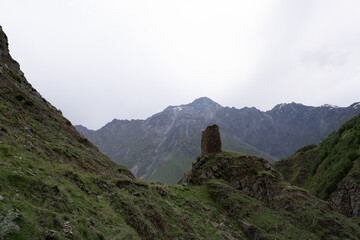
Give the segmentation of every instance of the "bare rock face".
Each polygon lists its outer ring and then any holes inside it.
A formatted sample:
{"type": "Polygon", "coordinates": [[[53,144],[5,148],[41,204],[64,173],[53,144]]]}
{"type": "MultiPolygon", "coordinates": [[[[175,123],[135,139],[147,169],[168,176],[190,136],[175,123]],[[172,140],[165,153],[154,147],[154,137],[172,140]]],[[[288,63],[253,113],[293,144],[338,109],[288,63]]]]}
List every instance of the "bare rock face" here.
{"type": "Polygon", "coordinates": [[[355,183],[347,182],[348,183],[343,183],[338,185],[338,188],[333,194],[330,201],[329,200],[330,206],[334,209],[336,209],[343,214],[348,217],[352,218],[356,218],[360,216],[360,190],[355,183]]]}
{"type": "Polygon", "coordinates": [[[9,46],[7,37],[3,31],[1,25],[0,27],[0,61],[4,63],[9,68],[10,68],[22,76],[23,76],[23,74],[20,69],[20,65],[10,56],[8,45],[9,46]]]}
{"type": "Polygon", "coordinates": [[[217,153],[221,152],[221,140],[219,128],[217,125],[211,125],[213,126],[208,126],[205,131],[202,132],[201,147],[201,156],[204,156],[208,154],[209,153],[217,153]]]}

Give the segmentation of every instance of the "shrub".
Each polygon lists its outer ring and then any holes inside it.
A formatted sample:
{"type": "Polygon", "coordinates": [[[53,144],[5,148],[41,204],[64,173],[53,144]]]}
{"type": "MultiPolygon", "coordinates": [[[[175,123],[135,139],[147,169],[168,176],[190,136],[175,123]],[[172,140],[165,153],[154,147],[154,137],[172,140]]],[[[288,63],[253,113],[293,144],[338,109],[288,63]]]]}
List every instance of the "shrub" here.
{"type": "Polygon", "coordinates": [[[21,79],[17,74],[12,71],[10,71],[9,74],[11,77],[13,79],[20,83],[21,83],[21,79]]]}
{"type": "Polygon", "coordinates": [[[25,101],[25,105],[28,106],[32,106],[35,104],[31,101],[25,101]]]}
{"type": "Polygon", "coordinates": [[[294,155],[301,152],[306,152],[315,148],[316,147],[318,146],[315,144],[309,144],[311,145],[307,145],[297,150],[294,155]]]}
{"type": "Polygon", "coordinates": [[[25,98],[23,95],[19,94],[15,96],[15,99],[18,101],[23,101],[25,98]]]}
{"type": "Polygon", "coordinates": [[[353,151],[348,154],[348,159],[352,162],[358,158],[360,157],[359,153],[357,151],[353,151]]]}

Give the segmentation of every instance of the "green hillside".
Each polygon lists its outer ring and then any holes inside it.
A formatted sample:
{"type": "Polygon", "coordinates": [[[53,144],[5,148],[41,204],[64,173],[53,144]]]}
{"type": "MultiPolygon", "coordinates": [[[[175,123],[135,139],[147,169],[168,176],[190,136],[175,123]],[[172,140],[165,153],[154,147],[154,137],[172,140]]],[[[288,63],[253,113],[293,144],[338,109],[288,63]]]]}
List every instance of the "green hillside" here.
{"type": "Polygon", "coordinates": [[[317,145],[312,144],[304,147],[295,152],[291,157],[282,160],[274,163],[274,167],[283,175],[286,180],[293,184],[297,186],[302,186],[310,175],[312,166],[318,156],[318,149],[317,145]]]}
{"type": "Polygon", "coordinates": [[[296,185],[304,187],[321,199],[328,200],[337,208],[346,215],[357,218],[360,214],[360,136],[360,115],[353,118],[341,126],[339,130],[331,134],[326,138],[317,146],[308,146],[301,149],[290,158],[278,162],[274,165],[289,181],[296,185]]]}
{"type": "Polygon", "coordinates": [[[360,178],[358,178],[360,171],[360,116],[357,116],[341,126],[339,130],[328,137],[320,144],[318,156],[312,166],[311,173],[304,186],[312,191],[316,195],[324,199],[328,199],[332,193],[336,190],[338,184],[342,181],[353,181],[358,185],[360,182],[360,178]]]}

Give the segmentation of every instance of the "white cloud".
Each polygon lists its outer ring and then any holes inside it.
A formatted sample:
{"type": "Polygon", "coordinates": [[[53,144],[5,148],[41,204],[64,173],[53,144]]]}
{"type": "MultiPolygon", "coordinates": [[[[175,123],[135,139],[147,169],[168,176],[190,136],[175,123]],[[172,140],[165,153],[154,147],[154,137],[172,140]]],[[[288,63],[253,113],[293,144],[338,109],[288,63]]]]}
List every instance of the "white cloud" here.
{"type": "Polygon", "coordinates": [[[358,67],[360,63],[360,31],[358,27],[360,2],[354,1],[209,1],[202,0],[184,1],[125,1],[65,0],[59,1],[33,0],[14,0],[3,3],[0,12],[0,22],[9,37],[11,53],[19,62],[29,81],[52,103],[61,110],[75,125],[80,123],[96,129],[114,118],[145,118],[169,105],[175,105],[190,102],[199,96],[207,96],[225,106],[255,106],[261,109],[268,109],[280,102],[294,101],[312,105],[327,103],[343,106],[359,100],[358,95],[360,88],[358,67]]]}
{"type": "Polygon", "coordinates": [[[336,66],[340,67],[344,65],[347,61],[347,54],[345,53],[334,52],[327,50],[316,50],[318,51],[309,52],[305,52],[302,56],[302,61],[306,64],[316,64],[316,65],[321,67],[332,66],[336,66]]]}

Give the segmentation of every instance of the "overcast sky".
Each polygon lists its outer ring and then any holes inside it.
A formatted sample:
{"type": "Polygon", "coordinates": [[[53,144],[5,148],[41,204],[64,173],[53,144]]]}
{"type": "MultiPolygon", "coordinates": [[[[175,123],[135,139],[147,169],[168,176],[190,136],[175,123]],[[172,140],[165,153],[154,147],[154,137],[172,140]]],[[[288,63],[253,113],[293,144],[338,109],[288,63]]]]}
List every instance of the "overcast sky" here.
{"type": "Polygon", "coordinates": [[[102,0],[9,0],[1,1],[0,22],[9,39],[11,54],[20,64],[28,80],[42,95],[62,112],[74,124],[81,124],[92,129],[97,129],[113,119],[144,119],[171,105],[185,104],[205,95],[222,105],[239,108],[254,106],[262,110],[268,110],[278,103],[295,101],[307,105],[318,106],[324,104],[347,106],[360,100],[360,0],[332,0],[237,1],[184,0],[178,1],[102,0]]]}

